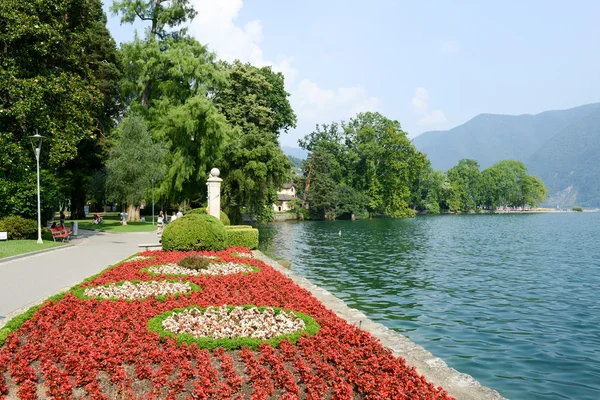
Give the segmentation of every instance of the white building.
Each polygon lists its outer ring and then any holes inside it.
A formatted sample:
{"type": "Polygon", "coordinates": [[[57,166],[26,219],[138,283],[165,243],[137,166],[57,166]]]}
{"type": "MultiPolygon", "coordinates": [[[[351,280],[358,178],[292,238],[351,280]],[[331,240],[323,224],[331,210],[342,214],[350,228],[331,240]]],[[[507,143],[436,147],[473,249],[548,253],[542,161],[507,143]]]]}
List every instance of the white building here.
{"type": "Polygon", "coordinates": [[[294,184],[289,183],[284,185],[277,193],[278,196],[277,201],[273,206],[274,212],[283,212],[291,210],[292,208],[289,203],[296,198],[296,189],[294,184]]]}

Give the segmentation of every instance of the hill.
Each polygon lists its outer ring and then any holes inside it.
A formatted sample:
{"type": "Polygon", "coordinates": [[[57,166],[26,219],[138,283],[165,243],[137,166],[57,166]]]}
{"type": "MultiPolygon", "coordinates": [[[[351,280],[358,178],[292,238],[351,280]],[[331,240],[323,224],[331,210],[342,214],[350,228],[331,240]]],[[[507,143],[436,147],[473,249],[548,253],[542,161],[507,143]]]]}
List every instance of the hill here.
{"type": "Polygon", "coordinates": [[[435,169],[446,170],[457,164],[460,159],[469,158],[477,160],[483,169],[502,159],[512,159],[522,161],[528,166],[530,173],[534,173],[543,180],[550,192],[547,205],[566,207],[576,203],[586,206],[600,206],[600,163],[595,162],[595,156],[600,149],[600,102],[565,110],[549,111],[534,115],[521,115],[517,116],[486,114],[479,115],[464,124],[446,131],[435,131],[423,133],[413,140],[416,147],[427,154],[435,169]]]}

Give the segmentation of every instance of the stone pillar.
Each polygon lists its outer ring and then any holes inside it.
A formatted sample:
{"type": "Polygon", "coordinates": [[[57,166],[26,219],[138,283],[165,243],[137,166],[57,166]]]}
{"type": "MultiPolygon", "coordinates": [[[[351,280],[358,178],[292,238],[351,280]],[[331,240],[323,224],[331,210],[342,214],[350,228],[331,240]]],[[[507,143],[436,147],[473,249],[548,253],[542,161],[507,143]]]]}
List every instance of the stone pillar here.
{"type": "Polygon", "coordinates": [[[220,172],[217,168],[213,168],[210,172],[209,177],[207,181],[208,191],[208,213],[213,216],[220,220],[220,188],[222,180],[223,179],[219,178],[220,172]]]}

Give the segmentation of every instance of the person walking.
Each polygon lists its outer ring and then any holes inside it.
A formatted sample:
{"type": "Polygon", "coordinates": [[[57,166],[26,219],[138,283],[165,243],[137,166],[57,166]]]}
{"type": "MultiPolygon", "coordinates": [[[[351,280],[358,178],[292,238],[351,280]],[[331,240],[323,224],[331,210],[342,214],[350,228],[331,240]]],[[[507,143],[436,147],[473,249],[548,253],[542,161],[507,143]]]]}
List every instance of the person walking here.
{"type": "Polygon", "coordinates": [[[159,213],[157,220],[157,235],[159,240],[159,244],[161,242],[162,234],[164,227],[164,214],[162,210],[159,213]]]}
{"type": "Polygon", "coordinates": [[[172,222],[177,219],[177,216],[175,212],[173,211],[171,218],[169,222],[172,222]]]}
{"type": "Polygon", "coordinates": [[[181,210],[179,210],[176,215],[177,215],[177,218],[179,218],[183,217],[183,212],[182,214],[181,210]]]}

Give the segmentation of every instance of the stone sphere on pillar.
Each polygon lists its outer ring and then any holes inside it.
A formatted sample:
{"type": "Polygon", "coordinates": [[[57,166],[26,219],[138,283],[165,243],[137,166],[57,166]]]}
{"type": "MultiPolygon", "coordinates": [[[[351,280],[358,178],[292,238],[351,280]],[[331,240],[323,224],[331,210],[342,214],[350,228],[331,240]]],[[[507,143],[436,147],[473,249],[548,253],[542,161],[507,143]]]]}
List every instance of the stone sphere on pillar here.
{"type": "Polygon", "coordinates": [[[220,172],[218,168],[212,168],[210,172],[210,175],[214,177],[218,177],[220,174],[220,172]]]}

